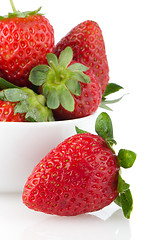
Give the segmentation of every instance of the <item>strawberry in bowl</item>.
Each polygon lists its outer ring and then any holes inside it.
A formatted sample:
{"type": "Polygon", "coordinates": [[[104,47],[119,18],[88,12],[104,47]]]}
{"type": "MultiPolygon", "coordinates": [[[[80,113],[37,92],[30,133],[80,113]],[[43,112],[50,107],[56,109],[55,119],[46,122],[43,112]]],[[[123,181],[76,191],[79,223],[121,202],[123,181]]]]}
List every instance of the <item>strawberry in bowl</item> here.
{"type": "Polygon", "coordinates": [[[102,91],[103,94],[105,90],[109,80],[109,70],[106,52],[105,44],[103,36],[102,31],[97,22],[89,20],[87,20],[77,25],[58,42],[55,47],[54,52],[55,55],[59,56],[62,50],[63,50],[68,46],[72,48],[74,54],[73,55],[73,60],[74,60],[85,65],[91,69],[95,75],[95,76],[101,87],[102,91]]]}
{"type": "Polygon", "coordinates": [[[70,47],[66,47],[60,54],[59,59],[57,58],[55,54],[47,54],[48,65],[39,65],[32,69],[30,73],[29,80],[35,85],[40,87],[41,92],[46,98],[46,103],[48,108],[52,109],[56,120],[74,119],[83,117],[88,116],[94,113],[100,105],[102,98],[101,88],[98,81],[95,76],[92,70],[84,65],[74,61],[72,61],[73,57],[73,52],[70,47]]]}
{"type": "Polygon", "coordinates": [[[15,114],[14,109],[17,104],[17,103],[6,101],[4,101],[0,100],[0,121],[3,122],[25,122],[25,118],[24,114],[20,114],[20,113],[15,114]]]}
{"type": "Polygon", "coordinates": [[[47,19],[41,14],[39,12],[41,8],[35,11],[29,11],[23,12],[17,11],[14,5],[12,0],[10,0],[13,9],[13,13],[10,13],[6,16],[0,16],[0,77],[2,77],[16,85],[21,86],[26,86],[30,85],[28,78],[30,72],[33,67],[39,64],[46,63],[46,54],[53,51],[54,47],[54,30],[52,26],[47,19]]]}

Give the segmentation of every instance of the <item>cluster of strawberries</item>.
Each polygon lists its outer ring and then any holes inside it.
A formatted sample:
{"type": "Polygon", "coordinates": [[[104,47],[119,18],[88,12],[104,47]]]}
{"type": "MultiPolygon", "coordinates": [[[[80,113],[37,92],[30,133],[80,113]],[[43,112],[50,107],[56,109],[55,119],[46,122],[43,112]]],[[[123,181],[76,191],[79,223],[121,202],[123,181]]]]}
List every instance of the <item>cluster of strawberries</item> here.
{"type": "Polygon", "coordinates": [[[109,71],[104,42],[101,29],[97,23],[89,20],[82,23],[74,28],[55,46],[54,29],[46,18],[39,13],[40,7],[37,11],[27,12],[19,12],[13,7],[14,13],[10,13],[6,16],[0,18],[0,90],[4,89],[0,96],[0,121],[47,121],[71,119],[87,116],[95,112],[100,104],[109,79],[109,71]],[[46,116],[39,118],[45,108],[46,116]]]}
{"type": "MultiPolygon", "coordinates": [[[[18,122],[25,121],[50,121],[79,118],[90,115],[96,111],[103,98],[113,92],[118,91],[121,87],[117,85],[108,85],[109,76],[109,72],[104,42],[101,30],[97,23],[89,20],[82,23],[74,28],[54,47],[54,31],[48,20],[43,16],[39,14],[39,10],[31,12],[17,12],[11,0],[14,12],[4,17],[0,17],[0,117],[0,121],[14,121],[18,122]]],[[[132,210],[133,202],[129,186],[122,178],[119,171],[120,167],[129,168],[134,164],[136,153],[121,148],[117,156],[111,146],[116,143],[113,137],[113,130],[111,120],[107,113],[103,112],[98,117],[95,124],[95,130],[98,135],[91,134],[77,128],[77,134],[67,139],[45,156],[35,168],[24,186],[23,199],[24,204],[31,209],[51,214],[66,215],[75,215],[98,210],[108,205],[114,201],[121,207],[126,218],[129,218],[132,210]]]]}

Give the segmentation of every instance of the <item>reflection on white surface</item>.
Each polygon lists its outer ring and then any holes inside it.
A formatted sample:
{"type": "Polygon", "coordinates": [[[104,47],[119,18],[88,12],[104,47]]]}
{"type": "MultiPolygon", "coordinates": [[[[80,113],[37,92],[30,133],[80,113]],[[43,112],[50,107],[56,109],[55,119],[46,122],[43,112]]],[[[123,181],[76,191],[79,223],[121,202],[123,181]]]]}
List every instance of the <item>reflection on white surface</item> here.
{"type": "Polygon", "coordinates": [[[60,240],[75,240],[73,239],[80,240],[82,239],[87,240],[106,240],[104,239],[113,240],[130,240],[130,230],[129,221],[124,218],[121,210],[119,209],[110,217],[105,221],[97,216],[89,214],[72,217],[49,216],[44,220],[35,224],[30,227],[25,229],[22,234],[21,239],[22,240],[34,239],[35,240],[44,240],[42,239],[49,240],[53,239],[60,240]]]}
{"type": "Polygon", "coordinates": [[[71,217],[64,217],[53,215],[48,215],[43,213],[37,212],[30,210],[22,203],[21,194],[0,194],[0,239],[5,240],[72,240],[130,240],[131,238],[129,220],[125,219],[121,210],[114,204],[109,205],[111,206],[106,207],[102,210],[95,212],[91,214],[85,214],[77,216],[71,217]]]}

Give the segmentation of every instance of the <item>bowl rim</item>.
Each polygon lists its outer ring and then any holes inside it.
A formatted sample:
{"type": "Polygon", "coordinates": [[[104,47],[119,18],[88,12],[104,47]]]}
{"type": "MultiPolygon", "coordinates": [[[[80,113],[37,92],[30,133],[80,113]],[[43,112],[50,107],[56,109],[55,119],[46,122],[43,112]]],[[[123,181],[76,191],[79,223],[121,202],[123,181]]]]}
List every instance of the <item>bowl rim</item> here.
{"type": "Polygon", "coordinates": [[[62,120],[58,121],[44,122],[10,122],[0,121],[0,126],[2,126],[3,124],[3,126],[7,125],[7,126],[11,125],[9,126],[13,125],[30,126],[34,126],[49,125],[57,125],[71,123],[71,122],[74,123],[81,121],[88,120],[89,118],[91,119],[95,114],[96,116],[97,112],[96,110],[93,114],[83,117],[74,119],[62,120]]]}

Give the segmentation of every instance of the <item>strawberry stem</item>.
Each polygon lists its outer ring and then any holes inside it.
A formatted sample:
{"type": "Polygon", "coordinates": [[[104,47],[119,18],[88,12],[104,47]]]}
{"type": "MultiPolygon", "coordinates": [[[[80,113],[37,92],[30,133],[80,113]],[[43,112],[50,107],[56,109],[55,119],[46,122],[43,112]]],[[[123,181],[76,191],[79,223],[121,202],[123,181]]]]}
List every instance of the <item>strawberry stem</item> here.
{"type": "Polygon", "coordinates": [[[17,13],[17,11],[13,2],[13,0],[9,0],[13,11],[15,13],[17,13]]]}

